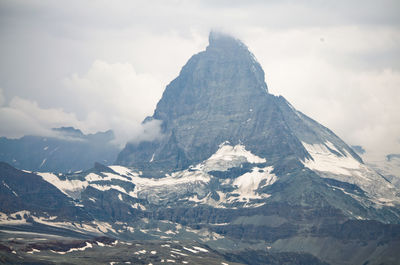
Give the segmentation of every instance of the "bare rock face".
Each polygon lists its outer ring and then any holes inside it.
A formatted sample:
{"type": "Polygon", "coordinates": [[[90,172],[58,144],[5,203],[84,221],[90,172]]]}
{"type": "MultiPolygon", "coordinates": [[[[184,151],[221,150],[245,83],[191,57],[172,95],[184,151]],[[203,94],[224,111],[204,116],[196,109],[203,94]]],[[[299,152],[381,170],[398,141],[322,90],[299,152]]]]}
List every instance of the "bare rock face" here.
{"type": "Polygon", "coordinates": [[[268,89],[264,79],[264,72],[254,56],[242,42],[232,37],[219,33],[211,32],[209,38],[209,45],[206,50],[193,56],[182,69],[178,77],[168,85],[152,117],[148,117],[145,122],[155,119],[162,121],[162,126],[165,137],[153,142],[142,142],[138,144],[128,143],[123,151],[118,155],[117,163],[128,166],[133,166],[152,176],[162,175],[168,172],[181,170],[204,160],[211,156],[222,142],[228,141],[234,145],[242,143],[252,152],[274,163],[283,160],[303,160],[310,157],[300,141],[323,143],[327,138],[339,148],[347,149],[356,159],[361,160],[347,145],[326,128],[298,112],[282,97],[277,97],[268,93],[268,89]]]}

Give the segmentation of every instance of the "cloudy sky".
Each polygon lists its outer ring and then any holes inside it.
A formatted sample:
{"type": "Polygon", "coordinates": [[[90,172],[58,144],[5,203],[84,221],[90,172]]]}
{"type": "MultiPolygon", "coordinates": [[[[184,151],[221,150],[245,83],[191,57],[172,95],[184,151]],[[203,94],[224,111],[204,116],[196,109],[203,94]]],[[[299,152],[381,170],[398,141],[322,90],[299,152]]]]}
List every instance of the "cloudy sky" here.
{"type": "Polygon", "coordinates": [[[319,1],[315,0],[293,1],[178,0],[140,1],[38,1],[0,0],[0,136],[17,137],[27,134],[48,135],[50,128],[66,125],[76,127],[87,133],[110,129],[114,130],[120,143],[139,137],[145,129],[140,124],[144,117],[151,114],[166,85],[177,76],[181,68],[191,55],[205,49],[210,29],[227,32],[241,39],[256,56],[266,72],[266,79],[271,93],[284,96],[298,109],[328,127],[350,144],[363,146],[367,151],[368,159],[376,159],[388,153],[400,153],[400,28],[400,1],[319,1]]]}

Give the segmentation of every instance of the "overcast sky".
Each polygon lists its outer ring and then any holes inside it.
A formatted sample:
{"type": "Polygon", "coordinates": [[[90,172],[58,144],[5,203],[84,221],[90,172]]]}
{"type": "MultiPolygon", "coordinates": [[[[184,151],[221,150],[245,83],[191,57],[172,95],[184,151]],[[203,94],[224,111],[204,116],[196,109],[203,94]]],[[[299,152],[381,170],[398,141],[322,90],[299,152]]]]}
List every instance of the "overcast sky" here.
{"type": "Polygon", "coordinates": [[[145,129],[140,124],[146,115],[151,115],[166,85],[174,78],[191,55],[205,49],[210,29],[227,32],[241,39],[255,55],[263,67],[270,93],[284,96],[298,109],[331,129],[349,144],[363,146],[372,160],[390,153],[400,153],[400,15],[400,1],[260,1],[198,1],[194,0],[124,1],[10,1],[0,0],[0,136],[19,137],[25,134],[49,135],[49,128],[67,125],[76,127],[87,133],[101,130],[114,129],[120,144],[139,136],[145,129]]]}

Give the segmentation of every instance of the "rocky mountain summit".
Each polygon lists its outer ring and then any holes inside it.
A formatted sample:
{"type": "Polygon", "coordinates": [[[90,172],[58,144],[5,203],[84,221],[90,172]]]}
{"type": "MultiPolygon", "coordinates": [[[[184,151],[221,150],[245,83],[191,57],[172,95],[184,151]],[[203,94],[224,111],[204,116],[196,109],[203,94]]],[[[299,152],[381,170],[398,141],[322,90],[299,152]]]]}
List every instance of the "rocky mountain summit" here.
{"type": "MultiPolygon", "coordinates": [[[[327,128],[298,111],[283,97],[270,94],[264,79],[264,72],[254,56],[241,41],[225,34],[211,32],[207,49],[191,57],[175,80],[168,85],[152,116],[145,119],[144,123],[154,120],[160,120],[163,136],[155,140],[127,144],[119,154],[115,165],[108,166],[97,163],[91,169],[75,172],[34,172],[19,171],[4,163],[0,164],[0,186],[2,197],[0,208],[0,243],[14,247],[2,248],[8,260],[18,260],[18,256],[34,261],[48,257],[66,262],[93,257],[99,263],[135,262],[139,264],[177,263],[209,264],[395,264],[399,260],[400,236],[400,193],[390,180],[365,164],[353,149],[327,128]],[[27,232],[61,237],[70,242],[72,237],[78,240],[68,244],[46,237],[50,242],[28,242],[24,248],[6,233],[14,233],[19,238],[27,232]],[[117,261],[102,253],[105,246],[113,253],[125,252],[117,261]],[[59,202],[43,206],[44,196],[50,196],[59,202]],[[104,236],[118,240],[105,243],[96,240],[104,236]],[[36,184],[33,191],[27,188],[33,180],[36,184]]],[[[70,135],[77,135],[76,131],[70,130],[70,135]]]]}
{"type": "MultiPolygon", "coordinates": [[[[256,163],[243,159],[225,166],[205,171],[206,179],[210,174],[221,183],[245,173],[260,171],[275,174],[280,181],[274,186],[264,186],[263,191],[270,190],[273,194],[280,182],[287,181],[276,194],[279,200],[292,201],[307,200],[307,204],[314,206],[324,203],[343,210],[348,215],[372,217],[384,220],[369,206],[376,204],[388,206],[390,220],[398,220],[398,211],[389,207],[399,203],[398,193],[392,184],[379,174],[365,165],[360,157],[344,142],[330,130],[298,111],[283,97],[270,94],[264,79],[264,72],[254,56],[241,41],[224,34],[212,32],[209,37],[209,46],[204,51],[192,56],[182,69],[178,77],[168,85],[152,116],[147,118],[144,122],[155,119],[162,121],[163,138],[150,142],[146,141],[138,144],[128,143],[118,156],[117,163],[134,168],[145,176],[162,178],[167,174],[195,168],[205,163],[223,150],[240,148],[260,159],[256,163]],[[351,192],[337,193],[334,187],[346,186],[347,184],[354,185],[351,192]],[[305,187],[306,181],[311,181],[311,186],[305,187]],[[284,192],[288,193],[286,197],[280,197],[284,192]],[[296,187],[290,189],[292,182],[296,187]],[[362,203],[352,203],[355,200],[362,203]],[[356,192],[358,186],[361,191],[356,192]]],[[[221,192],[219,185],[213,192],[221,192]]]]}
{"type": "Polygon", "coordinates": [[[277,97],[268,93],[268,89],[264,79],[264,72],[254,56],[241,41],[229,36],[219,33],[211,33],[209,39],[209,45],[206,50],[193,56],[182,69],[178,77],[168,85],[152,116],[147,118],[144,122],[154,119],[161,120],[165,137],[160,140],[135,144],[128,143],[124,150],[118,155],[117,163],[128,166],[133,166],[143,171],[149,171],[153,176],[162,170],[161,174],[181,170],[206,159],[216,152],[220,144],[227,141],[234,145],[243,144],[249,151],[274,163],[278,163],[283,160],[293,160],[298,161],[312,158],[302,143],[310,145],[331,143],[334,151],[345,152],[357,161],[362,162],[356,153],[331,131],[296,110],[282,97],[277,97]]]}

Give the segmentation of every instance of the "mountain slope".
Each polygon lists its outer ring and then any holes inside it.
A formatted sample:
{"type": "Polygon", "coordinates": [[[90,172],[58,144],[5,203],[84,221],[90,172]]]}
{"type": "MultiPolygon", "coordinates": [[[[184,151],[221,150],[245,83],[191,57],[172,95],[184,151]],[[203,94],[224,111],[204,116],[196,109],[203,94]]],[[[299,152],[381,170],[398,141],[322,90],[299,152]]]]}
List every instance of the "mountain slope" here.
{"type": "Polygon", "coordinates": [[[45,181],[38,175],[26,172],[20,171],[5,163],[0,162],[0,212],[7,214],[18,212],[23,216],[31,212],[37,215],[52,216],[57,216],[71,220],[81,220],[89,218],[87,214],[81,208],[76,206],[74,201],[60,192],[57,188],[45,181]]]}
{"type": "MultiPolygon", "coordinates": [[[[317,176],[333,180],[329,182],[354,184],[363,191],[361,195],[341,188],[344,184],[333,186],[325,181],[310,189],[314,192],[320,193],[322,198],[331,197],[330,202],[333,206],[340,207],[334,202],[356,200],[364,208],[399,205],[400,200],[399,195],[394,186],[379,174],[365,165],[360,157],[343,141],[330,130],[298,111],[282,97],[269,94],[264,78],[264,72],[255,58],[241,41],[219,33],[211,33],[209,38],[210,42],[206,50],[193,56],[182,69],[178,77],[168,85],[152,116],[147,118],[145,122],[154,119],[161,120],[164,136],[161,140],[136,144],[128,143],[118,156],[117,163],[142,171],[144,176],[155,177],[162,177],[167,173],[181,171],[199,164],[216,154],[222,143],[228,142],[230,146],[241,146],[251,153],[265,160],[263,166],[270,166],[278,178],[291,174],[295,179],[304,168],[312,169],[306,177],[317,176]],[[332,189],[342,189],[342,193],[330,196],[332,189]],[[327,188],[331,191],[321,192],[327,188]]],[[[240,170],[241,163],[231,166],[232,170],[240,170]]],[[[391,214],[390,220],[398,219],[398,212],[391,214]]],[[[346,212],[354,212],[342,204],[341,209],[346,212]]],[[[228,167],[220,171],[228,171],[228,167]]]]}

